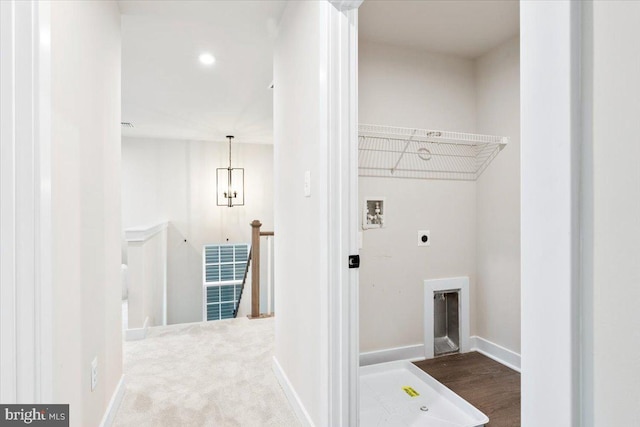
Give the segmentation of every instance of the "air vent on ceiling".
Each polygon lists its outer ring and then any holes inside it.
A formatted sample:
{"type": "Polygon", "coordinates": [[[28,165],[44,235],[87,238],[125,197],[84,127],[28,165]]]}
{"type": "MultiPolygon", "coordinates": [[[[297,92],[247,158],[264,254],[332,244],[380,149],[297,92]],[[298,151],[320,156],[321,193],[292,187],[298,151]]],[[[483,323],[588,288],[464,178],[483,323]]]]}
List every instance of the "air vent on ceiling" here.
{"type": "Polygon", "coordinates": [[[121,122],[122,129],[123,128],[132,128],[135,126],[130,122],[121,122]]]}

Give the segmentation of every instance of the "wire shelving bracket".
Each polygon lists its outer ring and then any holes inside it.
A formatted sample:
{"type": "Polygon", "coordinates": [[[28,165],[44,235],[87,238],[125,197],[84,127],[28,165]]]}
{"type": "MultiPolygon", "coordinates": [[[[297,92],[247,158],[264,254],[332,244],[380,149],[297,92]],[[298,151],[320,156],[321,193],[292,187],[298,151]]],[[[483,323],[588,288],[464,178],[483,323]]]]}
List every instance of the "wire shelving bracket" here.
{"type": "Polygon", "coordinates": [[[507,137],[444,131],[394,127],[378,125],[359,124],[359,176],[457,180],[475,181],[509,141],[507,137]]]}

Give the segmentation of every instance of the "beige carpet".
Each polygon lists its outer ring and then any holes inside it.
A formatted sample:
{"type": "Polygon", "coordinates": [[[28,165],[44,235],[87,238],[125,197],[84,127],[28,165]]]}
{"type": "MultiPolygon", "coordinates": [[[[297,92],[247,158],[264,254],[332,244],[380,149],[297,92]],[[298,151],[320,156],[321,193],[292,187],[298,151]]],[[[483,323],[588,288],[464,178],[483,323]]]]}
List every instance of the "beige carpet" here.
{"type": "Polygon", "coordinates": [[[274,336],[274,319],[249,320],[245,318],[229,320],[151,328],[145,340],[124,343],[124,371],[126,375],[126,392],[114,422],[114,427],[178,427],[205,426],[220,427],[251,426],[272,426],[283,427],[300,425],[272,371],[272,360],[274,336]]]}

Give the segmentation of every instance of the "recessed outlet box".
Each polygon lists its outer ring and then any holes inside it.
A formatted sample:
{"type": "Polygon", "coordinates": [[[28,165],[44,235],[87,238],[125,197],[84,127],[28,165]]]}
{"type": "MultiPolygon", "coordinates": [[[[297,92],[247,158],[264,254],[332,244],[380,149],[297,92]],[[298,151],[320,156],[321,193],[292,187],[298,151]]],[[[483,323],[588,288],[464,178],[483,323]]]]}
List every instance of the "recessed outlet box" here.
{"type": "Polygon", "coordinates": [[[430,231],[428,230],[421,230],[419,231],[418,232],[418,246],[430,246],[431,242],[430,231]]]}
{"type": "Polygon", "coordinates": [[[369,197],[365,199],[363,210],[363,215],[362,228],[365,229],[383,228],[385,225],[385,199],[380,197],[369,197]]]}
{"type": "Polygon", "coordinates": [[[98,360],[96,356],[92,361],[91,366],[91,391],[94,391],[97,385],[98,375],[98,360]]]}

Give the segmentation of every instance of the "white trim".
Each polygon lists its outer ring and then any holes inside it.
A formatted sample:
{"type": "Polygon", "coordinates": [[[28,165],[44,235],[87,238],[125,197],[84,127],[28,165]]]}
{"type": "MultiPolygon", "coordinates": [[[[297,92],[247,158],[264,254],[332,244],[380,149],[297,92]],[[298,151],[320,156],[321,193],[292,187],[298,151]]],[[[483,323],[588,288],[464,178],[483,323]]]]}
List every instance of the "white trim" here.
{"type": "Polygon", "coordinates": [[[116,387],[101,421],[99,425],[101,427],[109,427],[112,425],[122,401],[126,390],[126,384],[125,375],[122,375],[116,387]]]}
{"type": "Polygon", "coordinates": [[[307,427],[314,427],[314,424],[310,416],[306,410],[301,400],[275,356],[274,355],[273,360],[272,368],[275,375],[287,398],[288,402],[292,405],[294,411],[300,422],[307,427]]]}
{"type": "Polygon", "coordinates": [[[522,404],[522,426],[580,425],[580,304],[580,254],[581,250],[579,186],[580,182],[581,118],[580,64],[581,44],[581,2],[565,1],[541,2],[524,0],[520,4],[521,62],[520,66],[521,132],[521,332],[522,373],[521,382],[522,404]],[[553,245],[549,244],[549,236],[553,236],[553,245]]]}
{"type": "Polygon", "coordinates": [[[137,328],[127,329],[125,332],[125,341],[131,341],[142,340],[146,338],[150,322],[150,318],[147,316],[145,320],[142,328],[137,328]]]}
{"type": "Polygon", "coordinates": [[[323,45],[323,57],[328,59],[320,64],[327,69],[327,96],[328,180],[328,220],[326,224],[328,237],[328,301],[322,303],[323,312],[327,313],[326,323],[328,328],[326,355],[328,364],[328,409],[327,418],[321,418],[323,424],[338,426],[358,425],[359,411],[359,308],[358,269],[348,269],[348,256],[358,252],[358,177],[357,158],[358,136],[357,132],[358,100],[357,90],[358,14],[357,8],[361,2],[348,2],[342,1],[338,8],[328,7],[327,38],[323,45]]]}
{"type": "Polygon", "coordinates": [[[52,328],[51,245],[50,144],[51,138],[50,115],[50,2],[22,1],[0,1],[0,34],[2,58],[0,72],[1,114],[0,153],[0,237],[3,249],[0,253],[0,396],[2,403],[29,402],[50,402],[52,398],[52,328]]]}
{"type": "Polygon", "coordinates": [[[454,277],[456,278],[433,279],[424,281],[424,354],[426,359],[430,359],[434,357],[434,311],[433,296],[434,292],[453,290],[460,290],[459,309],[460,343],[460,353],[467,353],[470,349],[469,343],[470,329],[470,310],[469,277],[454,277]]]}
{"type": "Polygon", "coordinates": [[[168,227],[168,222],[166,221],[153,225],[136,227],[132,227],[125,230],[125,240],[130,243],[133,242],[145,242],[152,238],[152,237],[168,227]]]}
{"type": "Polygon", "coordinates": [[[470,341],[471,351],[476,351],[518,372],[521,372],[521,358],[520,354],[478,336],[471,336],[470,341]]]}
{"type": "Polygon", "coordinates": [[[365,366],[382,363],[405,360],[412,362],[415,362],[425,360],[424,353],[424,344],[414,344],[416,345],[405,346],[360,353],[360,367],[365,366]]]}
{"type": "Polygon", "coordinates": [[[37,3],[35,41],[38,45],[37,54],[38,69],[34,97],[37,101],[35,106],[36,122],[34,129],[36,133],[39,167],[36,173],[36,183],[39,188],[36,204],[38,213],[36,231],[38,251],[36,255],[39,266],[36,270],[37,287],[36,292],[36,336],[37,364],[38,398],[40,402],[51,402],[53,398],[53,280],[52,238],[51,151],[52,125],[51,86],[51,1],[42,0],[37,3]]]}
{"type": "Polygon", "coordinates": [[[365,0],[329,0],[329,1],[334,7],[340,11],[348,11],[356,9],[357,10],[363,2],[365,0]]]}

